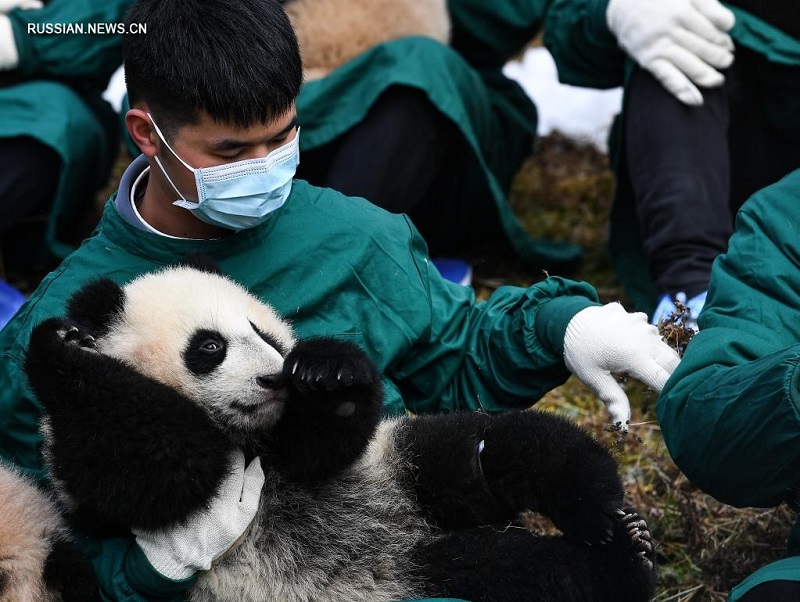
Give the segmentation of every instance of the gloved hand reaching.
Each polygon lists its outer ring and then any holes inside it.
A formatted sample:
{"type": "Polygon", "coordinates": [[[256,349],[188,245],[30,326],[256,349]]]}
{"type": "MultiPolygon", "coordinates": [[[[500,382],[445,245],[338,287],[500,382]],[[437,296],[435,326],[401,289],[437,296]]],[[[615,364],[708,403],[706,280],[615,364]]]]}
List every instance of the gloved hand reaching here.
{"type": "Polygon", "coordinates": [[[628,313],[618,302],[605,305],[589,307],[578,312],[567,325],[564,342],[564,357],[567,368],[594,392],[607,407],[613,424],[618,424],[626,431],[631,413],[629,400],[612,373],[626,374],[643,382],[655,391],[660,392],[667,380],[680,362],[677,352],[661,340],[656,327],[648,323],[646,313],[628,313]]]}
{"type": "Polygon", "coordinates": [[[265,477],[258,456],[245,468],[244,454],[238,450],[232,455],[231,474],[223,483],[218,494],[211,503],[209,508],[197,512],[184,523],[167,530],[148,532],[133,529],[137,543],[153,567],[165,577],[175,580],[187,579],[199,570],[209,570],[212,562],[224,554],[246,531],[256,514],[265,477]]]}
{"type": "Polygon", "coordinates": [[[616,36],[618,44],[642,67],[652,73],[667,90],[686,105],[701,106],[704,98],[695,84],[704,87],[715,87],[724,83],[724,76],[717,70],[729,67],[733,61],[733,42],[726,32],[734,26],[735,15],[717,0],[609,0],[606,17],[609,28],[616,36]]]}

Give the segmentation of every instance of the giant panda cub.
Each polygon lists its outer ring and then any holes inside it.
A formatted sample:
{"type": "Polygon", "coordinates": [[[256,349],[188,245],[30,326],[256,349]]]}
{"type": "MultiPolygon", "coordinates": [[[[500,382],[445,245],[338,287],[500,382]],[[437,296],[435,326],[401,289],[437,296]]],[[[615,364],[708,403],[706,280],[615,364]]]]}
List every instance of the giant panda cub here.
{"type": "Polygon", "coordinates": [[[654,594],[653,547],[645,522],[633,511],[623,508],[623,490],[615,462],[603,446],[567,420],[535,410],[501,414],[459,413],[381,420],[381,381],[374,365],[358,347],[328,337],[296,341],[289,324],[232,280],[206,269],[180,265],[142,276],[121,287],[107,279],[89,283],[70,299],[66,318],[51,318],[33,329],[25,370],[46,414],[42,427],[48,467],[58,491],[82,529],[99,536],[170,527],[207,504],[225,476],[232,447],[241,446],[248,457],[260,456],[266,478],[258,513],[243,539],[198,579],[189,594],[191,600],[284,601],[385,601],[444,595],[475,601],[647,601],[654,594]],[[547,515],[564,535],[539,537],[516,524],[520,512],[530,509],[547,515]]]}

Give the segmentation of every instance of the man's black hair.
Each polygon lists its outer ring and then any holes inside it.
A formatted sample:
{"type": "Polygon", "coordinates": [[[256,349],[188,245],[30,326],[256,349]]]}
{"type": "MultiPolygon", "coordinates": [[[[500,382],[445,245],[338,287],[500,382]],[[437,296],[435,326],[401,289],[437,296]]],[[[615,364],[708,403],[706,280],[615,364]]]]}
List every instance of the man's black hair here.
{"type": "Polygon", "coordinates": [[[132,31],[131,24],[144,24],[147,33],[128,33],[123,36],[123,53],[126,81],[131,106],[140,101],[147,102],[166,138],[170,138],[180,126],[197,122],[201,111],[208,113],[214,120],[242,127],[268,123],[286,114],[297,97],[302,81],[302,67],[296,35],[281,5],[275,0],[138,0],[126,15],[126,31],[132,31]]]}

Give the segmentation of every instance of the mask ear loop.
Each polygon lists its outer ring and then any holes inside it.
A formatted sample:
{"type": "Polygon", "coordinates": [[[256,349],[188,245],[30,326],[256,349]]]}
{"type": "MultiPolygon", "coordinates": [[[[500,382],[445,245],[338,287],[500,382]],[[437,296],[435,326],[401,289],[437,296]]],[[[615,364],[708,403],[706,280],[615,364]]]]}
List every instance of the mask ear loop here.
{"type": "MultiPolygon", "coordinates": [[[[188,201],[174,183],[163,166],[158,155],[154,155],[154,159],[164,176],[177,194],[181,200],[174,201],[173,205],[188,209],[194,209],[198,207],[200,203],[188,201]]],[[[177,159],[190,171],[195,175],[196,169],[187,164],[171,147],[167,142],[160,129],[153,119],[149,111],[147,114],[159,138],[173,155],[177,159]]]]}

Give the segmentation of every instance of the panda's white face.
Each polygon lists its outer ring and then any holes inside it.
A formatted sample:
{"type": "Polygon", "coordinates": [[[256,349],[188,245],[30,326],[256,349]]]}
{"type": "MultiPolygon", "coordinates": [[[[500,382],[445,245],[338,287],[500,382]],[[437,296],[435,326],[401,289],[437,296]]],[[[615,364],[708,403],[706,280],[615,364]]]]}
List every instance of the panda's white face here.
{"type": "Polygon", "coordinates": [[[281,377],[284,358],[295,343],[290,326],[278,317],[274,310],[262,303],[237,284],[221,276],[179,267],[140,277],[124,287],[124,309],[108,331],[97,343],[98,351],[118,358],[150,377],[179,391],[204,408],[222,427],[236,434],[262,429],[275,423],[283,412],[286,394],[281,377]]]}

